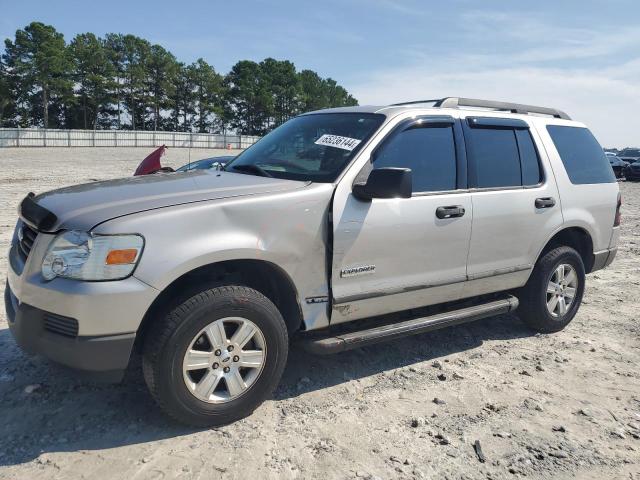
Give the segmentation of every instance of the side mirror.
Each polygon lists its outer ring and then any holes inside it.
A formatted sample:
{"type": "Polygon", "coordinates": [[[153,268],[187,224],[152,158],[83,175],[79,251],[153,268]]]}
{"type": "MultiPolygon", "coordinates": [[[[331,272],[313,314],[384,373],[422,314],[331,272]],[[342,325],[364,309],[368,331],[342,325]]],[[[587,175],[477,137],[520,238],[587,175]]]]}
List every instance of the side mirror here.
{"type": "Polygon", "coordinates": [[[412,173],[410,168],[400,168],[384,167],[386,168],[373,169],[370,173],[365,183],[358,183],[353,185],[352,190],[354,196],[362,200],[370,200],[374,198],[410,198],[412,193],[412,173]]]}

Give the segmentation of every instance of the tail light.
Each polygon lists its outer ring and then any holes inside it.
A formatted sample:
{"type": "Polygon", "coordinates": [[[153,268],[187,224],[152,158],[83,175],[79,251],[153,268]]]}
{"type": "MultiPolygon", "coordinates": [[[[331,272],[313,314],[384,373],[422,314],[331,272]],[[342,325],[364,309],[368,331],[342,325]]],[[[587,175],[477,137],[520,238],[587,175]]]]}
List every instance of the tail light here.
{"type": "Polygon", "coordinates": [[[617,204],[616,210],[615,214],[614,227],[619,226],[621,222],[621,211],[620,213],[622,202],[622,198],[620,193],[618,193],[617,204]]]}

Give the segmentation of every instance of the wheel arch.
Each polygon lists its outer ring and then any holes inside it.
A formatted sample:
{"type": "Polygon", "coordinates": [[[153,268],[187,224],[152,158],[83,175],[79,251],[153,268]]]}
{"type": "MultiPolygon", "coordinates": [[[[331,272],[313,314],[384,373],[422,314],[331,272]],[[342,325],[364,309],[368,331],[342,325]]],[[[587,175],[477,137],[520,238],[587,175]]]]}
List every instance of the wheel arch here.
{"type": "Polygon", "coordinates": [[[590,273],[593,267],[594,261],[593,239],[591,235],[586,229],[579,226],[567,226],[555,232],[542,249],[537,257],[536,262],[549,251],[560,246],[567,246],[572,248],[578,252],[582,259],[585,269],[585,273],[590,273]]]}
{"type": "Polygon", "coordinates": [[[204,289],[227,284],[242,285],[255,289],[271,300],[281,313],[290,334],[304,328],[303,316],[298,294],[296,287],[289,275],[281,268],[269,261],[252,259],[236,259],[212,263],[198,267],[183,274],[174,280],[162,290],[147,310],[138,329],[135,346],[139,349],[146,335],[157,317],[172,308],[204,289]]]}

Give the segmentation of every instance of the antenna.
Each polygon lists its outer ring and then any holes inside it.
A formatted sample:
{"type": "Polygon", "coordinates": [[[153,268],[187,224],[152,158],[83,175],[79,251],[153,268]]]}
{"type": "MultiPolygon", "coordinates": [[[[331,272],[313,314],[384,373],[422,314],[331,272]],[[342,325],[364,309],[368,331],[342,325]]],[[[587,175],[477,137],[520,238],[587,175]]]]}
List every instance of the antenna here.
{"type": "Polygon", "coordinates": [[[190,171],[191,169],[191,149],[193,141],[193,132],[189,132],[190,137],[189,138],[188,157],[188,166],[187,171],[190,171]]]}

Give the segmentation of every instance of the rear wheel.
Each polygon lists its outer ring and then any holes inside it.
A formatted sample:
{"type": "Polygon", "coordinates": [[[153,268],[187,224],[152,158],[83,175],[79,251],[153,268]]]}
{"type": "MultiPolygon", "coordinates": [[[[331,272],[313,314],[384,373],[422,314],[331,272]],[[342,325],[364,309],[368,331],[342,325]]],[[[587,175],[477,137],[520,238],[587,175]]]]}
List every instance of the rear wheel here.
{"type": "Polygon", "coordinates": [[[144,344],[143,367],[146,382],[152,395],[164,411],[182,423],[198,426],[214,426],[232,422],[248,415],[269,396],[280,380],[287,359],[288,339],[286,325],[275,305],[260,293],[247,287],[230,286],[214,288],[199,293],[172,310],[149,334],[144,344]]]}
{"type": "Polygon", "coordinates": [[[585,279],[584,265],[580,256],[575,250],[569,247],[564,246],[553,249],[540,258],[535,267],[529,280],[520,292],[520,306],[518,310],[518,316],[530,327],[537,331],[547,333],[560,331],[573,320],[581,303],[584,291],[585,279]]]}

